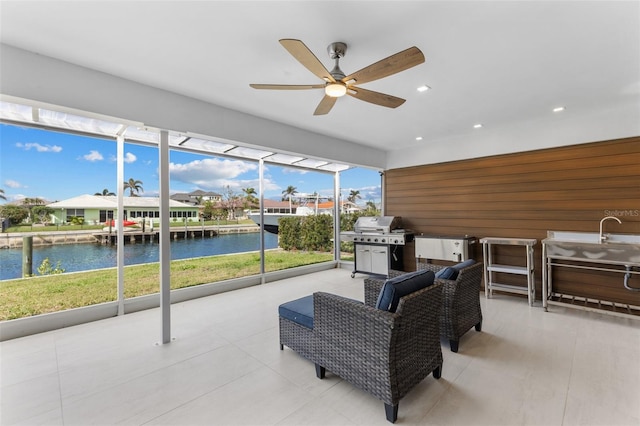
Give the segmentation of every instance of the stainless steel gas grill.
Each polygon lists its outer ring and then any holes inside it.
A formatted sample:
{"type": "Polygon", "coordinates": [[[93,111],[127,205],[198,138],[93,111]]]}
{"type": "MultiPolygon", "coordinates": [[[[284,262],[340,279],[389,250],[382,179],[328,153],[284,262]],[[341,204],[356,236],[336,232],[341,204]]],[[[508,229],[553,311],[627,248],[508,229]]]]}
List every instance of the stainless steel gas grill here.
{"type": "Polygon", "coordinates": [[[354,226],[354,231],[345,231],[340,234],[341,241],[354,242],[354,269],[352,273],[353,278],[357,272],[375,275],[381,275],[388,276],[390,269],[403,270],[403,246],[413,240],[413,233],[402,229],[401,218],[392,216],[382,216],[378,217],[359,217],[354,226]]]}

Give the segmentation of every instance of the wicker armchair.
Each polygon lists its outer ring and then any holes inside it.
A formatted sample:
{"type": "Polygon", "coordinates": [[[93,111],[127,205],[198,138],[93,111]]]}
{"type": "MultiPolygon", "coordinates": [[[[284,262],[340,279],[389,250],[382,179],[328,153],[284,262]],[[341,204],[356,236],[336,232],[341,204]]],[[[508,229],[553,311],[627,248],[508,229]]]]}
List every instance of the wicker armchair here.
{"type": "Polygon", "coordinates": [[[292,328],[291,321],[280,317],[281,335],[280,343],[290,347],[315,363],[317,377],[323,379],[327,370],[359,388],[384,402],[387,420],[393,423],[397,418],[399,401],[416,385],[433,372],[434,378],[440,378],[443,360],[439,336],[439,316],[443,285],[435,283],[401,298],[395,313],[387,312],[354,300],[331,294],[319,292],[313,294],[314,315],[313,328],[304,330],[292,328]]]}
{"type": "MultiPolygon", "coordinates": [[[[482,315],[479,298],[483,269],[483,263],[476,263],[461,270],[455,280],[448,280],[436,278],[436,282],[443,283],[443,301],[440,316],[440,333],[441,337],[449,340],[451,351],[458,352],[460,337],[473,327],[480,332],[482,327],[482,315]]],[[[371,278],[365,278],[364,285],[365,289],[365,304],[369,306],[375,306],[378,295],[384,283],[385,279],[371,278]]],[[[437,273],[446,266],[437,265],[421,262],[417,262],[417,270],[431,270],[437,273]]],[[[390,271],[390,278],[407,273],[399,271],[390,271]]]]}
{"type": "Polygon", "coordinates": [[[330,294],[316,293],[314,300],[314,330],[313,349],[318,377],[323,379],[326,369],[384,402],[387,419],[393,423],[397,418],[399,400],[433,371],[434,378],[440,378],[443,359],[439,341],[439,328],[438,317],[441,301],[441,284],[434,285],[401,298],[396,313],[390,313],[330,294]]]}

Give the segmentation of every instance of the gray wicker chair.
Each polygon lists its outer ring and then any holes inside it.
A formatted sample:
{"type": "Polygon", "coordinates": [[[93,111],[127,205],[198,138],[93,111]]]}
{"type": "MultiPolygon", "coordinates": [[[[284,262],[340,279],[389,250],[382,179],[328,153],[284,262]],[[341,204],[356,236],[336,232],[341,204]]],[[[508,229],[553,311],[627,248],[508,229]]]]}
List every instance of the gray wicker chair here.
{"type": "Polygon", "coordinates": [[[430,286],[401,298],[395,313],[383,311],[354,300],[331,294],[319,292],[313,294],[314,310],[313,329],[304,328],[280,316],[280,344],[288,346],[315,363],[317,376],[321,379],[329,371],[384,402],[387,420],[393,423],[397,418],[399,400],[432,372],[435,378],[440,378],[443,360],[439,335],[439,316],[443,284],[435,283],[430,286]]]}
{"type": "MultiPolygon", "coordinates": [[[[483,268],[483,263],[476,263],[461,270],[455,280],[448,280],[436,278],[436,282],[443,283],[443,297],[442,310],[440,316],[440,325],[441,337],[449,340],[451,351],[458,352],[460,337],[473,327],[480,332],[482,327],[482,313],[479,300],[483,268]]],[[[364,283],[365,291],[365,304],[369,306],[375,306],[378,295],[385,281],[384,279],[370,277],[365,279],[364,283]]],[[[417,270],[430,270],[437,272],[446,266],[436,265],[417,261],[417,270]]],[[[407,273],[399,271],[390,271],[390,278],[407,273]]]]}

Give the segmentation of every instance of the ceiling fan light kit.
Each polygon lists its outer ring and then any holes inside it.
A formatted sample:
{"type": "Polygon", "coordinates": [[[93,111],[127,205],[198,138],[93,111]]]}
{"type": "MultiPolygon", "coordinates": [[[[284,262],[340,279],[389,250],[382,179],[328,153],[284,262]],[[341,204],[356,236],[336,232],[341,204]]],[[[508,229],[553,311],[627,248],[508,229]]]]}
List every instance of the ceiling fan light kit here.
{"type": "Polygon", "coordinates": [[[345,75],[339,66],[339,60],[346,55],[347,45],[343,42],[333,42],[326,48],[331,59],[335,60],[335,67],[329,72],[325,67],[302,41],[294,39],[281,39],[280,43],[291,55],[316,76],[323,80],[326,84],[304,85],[260,84],[250,84],[251,88],[273,90],[300,90],[324,88],[325,95],[315,110],[314,115],[324,115],[330,111],[338,98],[347,94],[357,99],[389,108],[396,108],[406,101],[390,95],[361,88],[356,85],[387,77],[425,62],[424,54],[415,46],[390,56],[349,75],[345,75]]]}
{"type": "Polygon", "coordinates": [[[336,83],[328,83],[325,87],[325,93],[327,96],[334,97],[340,97],[345,95],[347,91],[347,89],[346,85],[335,82],[336,83]]]}

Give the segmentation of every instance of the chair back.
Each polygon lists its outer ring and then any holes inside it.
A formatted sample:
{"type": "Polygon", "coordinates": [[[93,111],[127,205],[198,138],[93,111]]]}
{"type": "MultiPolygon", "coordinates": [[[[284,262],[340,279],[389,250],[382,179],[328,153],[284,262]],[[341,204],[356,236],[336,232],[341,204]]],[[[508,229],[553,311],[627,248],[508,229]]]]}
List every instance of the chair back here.
{"type": "Polygon", "coordinates": [[[392,344],[401,345],[404,351],[413,351],[417,357],[429,351],[428,346],[436,343],[439,347],[439,318],[442,302],[442,284],[437,282],[424,289],[415,292],[401,298],[396,311],[397,316],[394,326],[395,339],[392,339],[392,344]]]}

